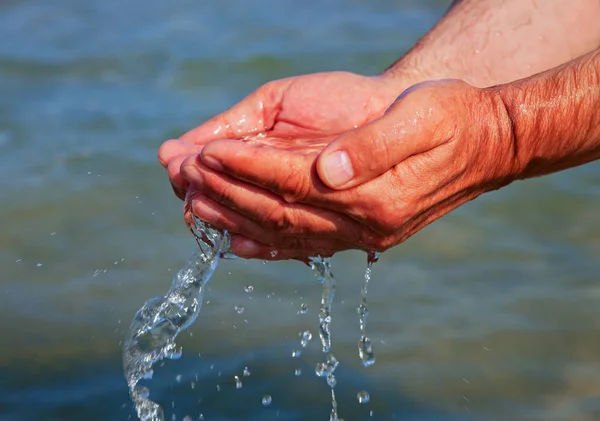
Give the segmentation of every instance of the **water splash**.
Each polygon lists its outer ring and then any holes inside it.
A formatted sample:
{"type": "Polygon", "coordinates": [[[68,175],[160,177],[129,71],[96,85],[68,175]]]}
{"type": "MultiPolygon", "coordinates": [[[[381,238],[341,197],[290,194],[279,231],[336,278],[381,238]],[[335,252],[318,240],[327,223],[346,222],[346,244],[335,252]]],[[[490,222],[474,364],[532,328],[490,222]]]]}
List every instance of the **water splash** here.
{"type": "Polygon", "coordinates": [[[313,272],[322,285],[322,290],[321,305],[319,313],[319,334],[322,346],[322,351],[327,354],[325,362],[317,364],[315,371],[318,377],[326,377],[327,383],[331,390],[332,404],[332,408],[330,416],[330,421],[343,421],[338,418],[337,403],[335,392],[335,386],[337,382],[334,373],[339,364],[339,362],[331,352],[331,309],[335,294],[336,283],[331,268],[331,259],[318,256],[310,258],[310,265],[313,272]]]}
{"type": "Polygon", "coordinates": [[[319,257],[310,257],[311,269],[322,285],[322,289],[321,306],[319,314],[319,334],[321,339],[323,353],[329,352],[331,345],[331,309],[335,294],[336,283],[331,270],[331,258],[323,258],[319,257]]]}
{"type": "Polygon", "coordinates": [[[176,348],[175,340],[179,333],[191,325],[197,317],[201,307],[205,286],[215,271],[220,258],[232,257],[229,252],[229,238],[228,234],[215,229],[193,217],[193,223],[189,224],[199,246],[192,254],[188,261],[174,276],[171,287],[164,296],[150,299],[138,311],[133,318],[123,347],[123,362],[125,375],[138,417],[141,421],[164,421],[164,414],[162,408],[150,399],[149,389],[138,384],[140,380],[151,378],[153,365],[165,358],[176,359],[181,357],[181,350],[176,348]]]}
{"type": "Polygon", "coordinates": [[[369,252],[368,257],[367,268],[365,272],[363,284],[361,290],[361,300],[357,310],[359,317],[360,337],[358,345],[359,356],[364,367],[367,367],[374,364],[376,360],[372,348],[371,340],[368,337],[366,333],[366,327],[369,310],[367,301],[368,285],[371,278],[372,267],[373,263],[377,261],[381,254],[377,252],[369,252]]]}

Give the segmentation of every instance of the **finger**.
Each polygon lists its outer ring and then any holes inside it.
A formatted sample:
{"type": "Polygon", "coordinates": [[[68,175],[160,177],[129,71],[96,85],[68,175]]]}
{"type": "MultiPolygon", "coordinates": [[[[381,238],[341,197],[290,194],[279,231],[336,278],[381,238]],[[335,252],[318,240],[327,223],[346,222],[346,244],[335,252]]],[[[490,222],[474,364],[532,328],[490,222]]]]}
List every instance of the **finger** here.
{"type": "Polygon", "coordinates": [[[292,81],[284,79],[267,83],[226,111],[214,117],[198,127],[184,134],[180,139],[197,145],[204,144],[213,140],[226,138],[233,139],[239,139],[245,136],[266,132],[272,128],[276,118],[283,93],[292,81]]]}
{"type": "Polygon", "coordinates": [[[374,236],[370,230],[346,215],[333,211],[299,203],[288,203],[280,197],[264,189],[227,176],[197,164],[195,158],[188,158],[182,165],[182,175],[206,196],[218,203],[228,208],[233,209],[239,214],[270,231],[285,236],[332,238],[358,245],[364,244],[374,236]]]}
{"type": "Polygon", "coordinates": [[[231,251],[237,256],[249,259],[257,259],[273,261],[288,260],[297,260],[307,264],[309,263],[309,258],[318,255],[325,257],[330,257],[337,251],[333,250],[322,250],[317,253],[314,249],[308,250],[280,249],[257,242],[240,235],[232,235],[231,240],[231,251]]]}
{"type": "MultiPolygon", "coordinates": [[[[240,234],[247,238],[258,240],[265,245],[277,249],[300,250],[314,250],[315,253],[324,251],[339,250],[346,250],[352,248],[352,245],[335,239],[323,238],[305,238],[284,236],[276,232],[270,231],[232,210],[216,202],[205,196],[198,191],[194,191],[187,199],[187,204],[191,203],[191,208],[194,215],[201,220],[219,228],[235,234],[240,234]]],[[[251,250],[247,248],[245,254],[251,254],[251,250]]],[[[237,255],[236,251],[245,252],[242,250],[231,250],[237,255]]]]}
{"type": "Polygon", "coordinates": [[[332,210],[348,211],[348,205],[352,200],[359,199],[355,193],[346,191],[342,194],[331,189],[322,183],[314,167],[315,155],[306,155],[272,148],[258,147],[236,140],[217,140],[205,146],[200,155],[201,162],[204,166],[271,191],[282,198],[288,203],[305,203],[325,207],[332,210]]]}
{"type": "Polygon", "coordinates": [[[428,151],[448,141],[449,137],[448,131],[439,129],[443,119],[447,87],[452,90],[457,81],[440,81],[438,82],[427,82],[413,86],[402,94],[383,116],[366,125],[341,135],[327,146],[320,154],[316,162],[316,169],[320,178],[324,184],[333,189],[345,189],[356,186],[379,176],[408,157],[428,151]]]}
{"type": "Polygon", "coordinates": [[[158,159],[160,163],[163,167],[167,168],[170,162],[175,158],[180,156],[196,154],[200,153],[202,147],[180,140],[173,139],[165,141],[159,148],[158,153],[158,159]]]}
{"type": "Polygon", "coordinates": [[[172,187],[177,197],[184,199],[187,190],[189,186],[189,182],[183,178],[180,171],[181,163],[190,156],[186,155],[181,155],[176,157],[172,158],[167,168],[167,173],[172,187]]]}

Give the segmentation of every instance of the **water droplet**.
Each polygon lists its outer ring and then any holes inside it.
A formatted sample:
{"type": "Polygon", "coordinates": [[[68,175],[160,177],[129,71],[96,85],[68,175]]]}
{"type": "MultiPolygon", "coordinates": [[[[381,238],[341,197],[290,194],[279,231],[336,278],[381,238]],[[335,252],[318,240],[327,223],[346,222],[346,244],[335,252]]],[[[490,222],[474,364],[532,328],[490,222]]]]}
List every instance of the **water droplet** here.
{"type": "Polygon", "coordinates": [[[368,392],[364,390],[362,390],[357,393],[357,399],[359,403],[364,404],[369,402],[370,400],[370,396],[368,392]]]}
{"type": "Polygon", "coordinates": [[[176,360],[181,358],[183,353],[182,348],[175,348],[171,350],[167,352],[166,351],[165,357],[172,360],[176,360]]]}
{"type": "Polygon", "coordinates": [[[303,371],[299,368],[297,368],[294,373],[296,377],[301,376],[302,372],[303,371]]]}
{"type": "Polygon", "coordinates": [[[305,303],[301,303],[300,309],[299,309],[297,313],[298,315],[302,315],[307,313],[308,309],[307,305],[305,303]]]}
{"type": "Polygon", "coordinates": [[[328,376],[333,373],[339,364],[338,360],[332,354],[328,354],[326,362],[317,363],[315,371],[318,377],[324,377],[328,376]]]}
{"type": "Polygon", "coordinates": [[[252,293],[254,289],[255,288],[251,285],[248,285],[244,287],[245,291],[245,292],[250,293],[252,293]]]}
{"type": "Polygon", "coordinates": [[[302,352],[299,350],[293,350],[292,355],[293,358],[297,358],[301,356],[302,352]]]}
{"type": "Polygon", "coordinates": [[[234,376],[235,384],[237,389],[239,389],[243,387],[242,382],[238,376],[236,376],[238,375],[234,376]]]}
{"type": "Polygon", "coordinates": [[[247,377],[251,375],[250,371],[249,371],[248,367],[244,367],[243,374],[243,376],[247,377]]]}
{"type": "Polygon", "coordinates": [[[272,403],[272,399],[271,395],[265,394],[262,399],[262,403],[264,406],[268,406],[272,403]]]}
{"type": "Polygon", "coordinates": [[[182,379],[182,375],[180,374],[178,375],[177,375],[175,379],[178,382],[176,383],[181,383],[182,379]]]}
{"type": "Polygon", "coordinates": [[[237,305],[234,307],[236,312],[239,314],[240,314],[244,313],[245,309],[244,307],[240,305],[237,305]]]}
{"type": "Polygon", "coordinates": [[[362,335],[358,343],[359,353],[360,358],[362,362],[363,366],[367,367],[373,365],[376,360],[374,356],[370,339],[362,335]]]}
{"type": "Polygon", "coordinates": [[[184,417],[182,421],[192,421],[192,417],[188,415],[184,417]]]}
{"type": "Polygon", "coordinates": [[[312,340],[312,335],[309,330],[305,331],[300,334],[301,338],[301,345],[303,348],[306,347],[309,341],[312,340]]]}
{"type": "Polygon", "coordinates": [[[276,250],[272,250],[270,254],[273,258],[277,256],[278,255],[278,251],[276,250]]]}
{"type": "Polygon", "coordinates": [[[37,268],[38,266],[38,268],[43,266],[43,264],[38,262],[36,265],[37,268]]]}
{"type": "Polygon", "coordinates": [[[334,388],[337,383],[337,381],[334,375],[333,374],[329,374],[328,376],[327,374],[327,381],[328,385],[332,388],[334,388]]]}

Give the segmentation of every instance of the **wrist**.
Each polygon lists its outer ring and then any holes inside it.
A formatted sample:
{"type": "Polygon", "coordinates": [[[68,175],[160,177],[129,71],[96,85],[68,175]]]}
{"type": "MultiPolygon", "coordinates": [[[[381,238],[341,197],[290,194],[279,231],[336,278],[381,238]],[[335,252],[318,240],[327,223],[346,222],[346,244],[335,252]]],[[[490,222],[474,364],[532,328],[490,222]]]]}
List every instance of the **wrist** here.
{"type": "MultiPolygon", "coordinates": [[[[389,88],[398,92],[398,95],[410,87],[419,83],[430,80],[445,79],[450,78],[441,71],[435,71],[430,62],[421,51],[421,45],[417,43],[408,53],[382,72],[380,77],[389,88]]],[[[452,78],[460,79],[462,78],[457,76],[452,78]]]]}
{"type": "Polygon", "coordinates": [[[491,113],[493,121],[493,131],[490,133],[496,133],[496,137],[495,142],[500,146],[497,148],[491,148],[492,154],[496,154],[491,160],[497,168],[497,188],[507,185],[520,178],[523,170],[519,147],[517,141],[517,136],[515,128],[514,114],[511,106],[513,102],[508,102],[506,95],[506,91],[499,86],[482,89],[483,94],[487,96],[491,105],[491,113]]]}
{"type": "Polygon", "coordinates": [[[524,179],[545,175],[586,163],[600,158],[600,115],[597,111],[600,103],[600,49],[558,67],[525,79],[490,88],[503,102],[507,117],[512,129],[512,141],[514,146],[513,173],[516,179],[524,179]]]}

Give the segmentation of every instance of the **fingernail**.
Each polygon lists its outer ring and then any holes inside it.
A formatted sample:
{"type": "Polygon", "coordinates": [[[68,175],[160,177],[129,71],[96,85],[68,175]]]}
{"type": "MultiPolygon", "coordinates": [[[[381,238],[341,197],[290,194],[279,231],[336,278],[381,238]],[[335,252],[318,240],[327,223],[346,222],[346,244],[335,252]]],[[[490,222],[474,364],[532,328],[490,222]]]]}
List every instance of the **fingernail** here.
{"type": "Polygon", "coordinates": [[[174,192],[176,196],[182,199],[184,198],[186,193],[186,189],[182,188],[181,188],[175,184],[171,181],[171,185],[174,192]]]}
{"type": "Polygon", "coordinates": [[[259,250],[259,245],[255,242],[251,240],[245,239],[236,244],[234,251],[236,255],[251,257],[257,254],[259,250]]]}
{"type": "Polygon", "coordinates": [[[323,175],[327,184],[332,187],[338,187],[350,181],[354,174],[351,162],[348,155],[345,151],[339,150],[328,154],[321,158],[322,162],[323,175]]]}
{"type": "Polygon", "coordinates": [[[219,215],[219,210],[212,205],[201,201],[196,201],[193,206],[194,214],[200,219],[204,221],[214,223],[217,219],[219,215]]]}
{"type": "Polygon", "coordinates": [[[213,156],[209,155],[201,155],[201,162],[208,167],[216,171],[221,172],[223,171],[223,166],[221,162],[218,159],[213,156]]]}
{"type": "Polygon", "coordinates": [[[186,165],[181,167],[180,172],[182,177],[188,181],[196,186],[201,186],[203,183],[203,176],[202,174],[195,165],[186,165]]]}

